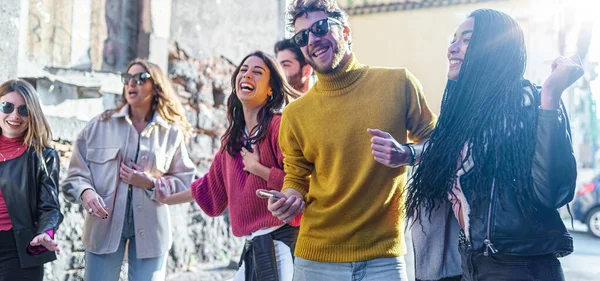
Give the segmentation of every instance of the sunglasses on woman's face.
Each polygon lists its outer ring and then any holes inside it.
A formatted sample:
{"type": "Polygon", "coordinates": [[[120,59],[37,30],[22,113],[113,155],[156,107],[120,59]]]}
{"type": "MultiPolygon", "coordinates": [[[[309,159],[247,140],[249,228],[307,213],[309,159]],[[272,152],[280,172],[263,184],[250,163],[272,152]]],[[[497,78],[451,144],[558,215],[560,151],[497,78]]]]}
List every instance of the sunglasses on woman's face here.
{"type": "Polygon", "coordinates": [[[299,47],[303,47],[307,45],[309,40],[309,32],[314,34],[315,36],[322,37],[327,34],[330,30],[330,25],[335,24],[342,26],[344,25],[341,22],[333,18],[326,18],[315,22],[307,29],[302,30],[295,34],[292,38],[293,42],[299,47]]]}
{"type": "Polygon", "coordinates": [[[121,78],[122,82],[126,85],[129,84],[130,80],[134,79],[135,84],[140,85],[144,85],[147,80],[151,80],[152,78],[150,74],[146,72],[140,72],[142,73],[132,74],[134,75],[127,73],[122,74],[121,78]]]}
{"type": "MultiPolygon", "coordinates": [[[[5,114],[10,114],[14,111],[15,107],[16,106],[12,103],[8,102],[2,102],[0,105],[0,111],[5,114]]],[[[20,116],[24,117],[28,117],[28,110],[26,106],[27,105],[22,105],[17,108],[17,112],[20,116]]]]}

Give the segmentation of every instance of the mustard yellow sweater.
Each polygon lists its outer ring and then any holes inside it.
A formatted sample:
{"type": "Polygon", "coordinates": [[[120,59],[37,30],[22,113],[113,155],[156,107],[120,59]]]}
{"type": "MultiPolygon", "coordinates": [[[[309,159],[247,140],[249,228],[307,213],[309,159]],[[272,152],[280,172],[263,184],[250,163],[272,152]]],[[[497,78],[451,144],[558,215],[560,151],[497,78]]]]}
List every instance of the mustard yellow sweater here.
{"type": "Polygon", "coordinates": [[[389,168],[375,161],[371,153],[370,138],[366,128],[375,128],[390,132],[399,143],[406,143],[409,138],[415,142],[428,138],[433,130],[436,119],[425,102],[420,83],[410,72],[402,68],[392,69],[374,68],[360,64],[352,54],[351,59],[333,74],[318,74],[318,81],[308,93],[287,106],[283,113],[280,130],[279,140],[284,159],[285,180],[283,189],[292,188],[303,194],[307,203],[301,224],[295,255],[305,259],[323,262],[357,262],[376,258],[401,256],[406,253],[403,228],[404,219],[401,215],[403,200],[401,196],[406,178],[405,168],[389,168]]]}

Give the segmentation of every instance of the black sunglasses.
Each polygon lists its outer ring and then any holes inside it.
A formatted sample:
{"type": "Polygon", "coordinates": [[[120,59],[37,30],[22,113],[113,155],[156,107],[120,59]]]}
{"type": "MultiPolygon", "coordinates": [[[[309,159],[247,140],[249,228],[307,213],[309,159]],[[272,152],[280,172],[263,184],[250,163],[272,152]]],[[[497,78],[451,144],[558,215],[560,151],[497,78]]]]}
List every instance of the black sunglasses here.
{"type": "MultiPolygon", "coordinates": [[[[0,111],[4,113],[5,114],[10,114],[14,111],[15,107],[13,103],[7,102],[2,102],[0,105],[0,111]]],[[[17,108],[17,110],[18,114],[23,117],[28,117],[28,110],[26,106],[27,105],[22,105],[17,108]]]]}
{"type": "Polygon", "coordinates": [[[129,83],[131,79],[133,79],[136,85],[143,85],[148,80],[152,80],[152,78],[150,74],[146,72],[140,72],[142,73],[133,74],[125,73],[121,75],[121,79],[124,85],[130,84],[129,83]]]}
{"type": "Polygon", "coordinates": [[[327,34],[330,30],[330,25],[335,24],[343,26],[342,22],[333,18],[325,18],[314,23],[307,29],[302,30],[295,34],[292,38],[293,42],[299,47],[303,47],[307,45],[309,40],[309,32],[313,33],[316,36],[321,37],[327,34]]]}

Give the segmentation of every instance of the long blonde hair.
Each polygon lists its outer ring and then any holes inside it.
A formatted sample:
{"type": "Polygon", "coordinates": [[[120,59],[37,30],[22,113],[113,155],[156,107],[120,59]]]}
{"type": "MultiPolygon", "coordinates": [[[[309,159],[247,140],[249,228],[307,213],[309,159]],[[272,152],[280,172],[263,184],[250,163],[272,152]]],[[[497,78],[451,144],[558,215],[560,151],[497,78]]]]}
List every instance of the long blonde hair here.
{"type": "Polygon", "coordinates": [[[25,134],[24,143],[29,147],[33,147],[37,153],[41,156],[43,152],[44,148],[50,147],[50,142],[52,138],[51,130],[48,122],[41,108],[37,92],[32,85],[25,81],[20,79],[12,79],[14,80],[9,80],[0,85],[0,97],[12,92],[17,92],[24,97],[28,113],[28,127],[25,134]]]}
{"type": "MultiPolygon", "coordinates": [[[[164,119],[173,124],[177,125],[181,130],[186,138],[187,139],[193,135],[193,129],[191,125],[187,120],[183,107],[178,96],[175,92],[169,79],[162,71],[158,65],[143,59],[135,59],[126,67],[126,73],[133,65],[139,65],[145,68],[150,74],[154,85],[153,89],[155,96],[152,103],[151,109],[146,119],[147,121],[152,117],[151,113],[155,111],[164,119]]],[[[120,105],[115,109],[105,112],[102,116],[102,120],[106,120],[115,113],[119,111],[127,104],[125,89],[123,86],[122,100],[120,105]]]]}

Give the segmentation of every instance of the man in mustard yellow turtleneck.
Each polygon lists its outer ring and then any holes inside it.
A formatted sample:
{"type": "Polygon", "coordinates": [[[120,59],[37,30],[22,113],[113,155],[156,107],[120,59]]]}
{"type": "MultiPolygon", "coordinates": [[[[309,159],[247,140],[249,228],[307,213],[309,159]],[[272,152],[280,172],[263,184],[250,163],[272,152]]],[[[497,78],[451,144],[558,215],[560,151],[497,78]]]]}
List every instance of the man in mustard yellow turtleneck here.
{"type": "Polygon", "coordinates": [[[301,49],[307,61],[317,73],[318,81],[304,96],[287,106],[282,117],[279,140],[284,157],[285,180],[282,192],[286,199],[269,199],[269,210],[282,220],[289,221],[299,213],[304,202],[306,203],[295,251],[294,281],[350,281],[360,277],[365,281],[383,280],[390,281],[407,280],[404,259],[406,248],[404,243],[403,188],[406,179],[405,166],[417,163],[423,143],[430,135],[437,119],[427,106],[418,80],[404,68],[376,68],[360,64],[351,50],[351,32],[346,14],[334,0],[297,0],[290,7],[291,25],[295,30],[294,41],[301,49]],[[407,144],[409,138],[418,145],[407,144]],[[374,127],[380,130],[367,130],[374,127]]]}

